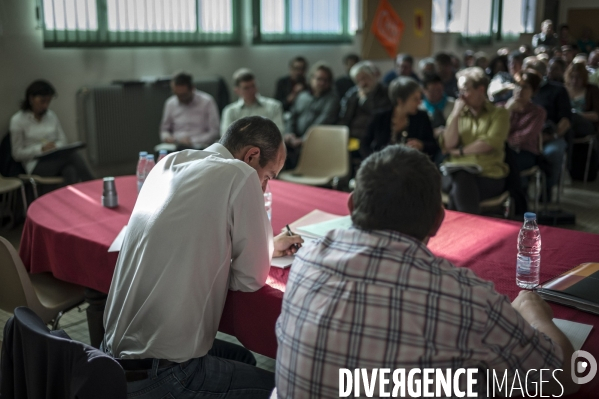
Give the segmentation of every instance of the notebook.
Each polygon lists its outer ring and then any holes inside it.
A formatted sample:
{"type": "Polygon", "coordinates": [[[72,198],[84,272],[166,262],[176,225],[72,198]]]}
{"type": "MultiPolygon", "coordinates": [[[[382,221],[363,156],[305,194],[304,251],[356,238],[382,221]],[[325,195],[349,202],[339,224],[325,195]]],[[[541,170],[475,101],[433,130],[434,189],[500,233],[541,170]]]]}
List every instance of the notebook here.
{"type": "Polygon", "coordinates": [[[537,290],[538,294],[545,299],[550,301],[577,308],[581,310],[599,315],[599,288],[599,263],[584,263],[541,285],[537,290]]]}

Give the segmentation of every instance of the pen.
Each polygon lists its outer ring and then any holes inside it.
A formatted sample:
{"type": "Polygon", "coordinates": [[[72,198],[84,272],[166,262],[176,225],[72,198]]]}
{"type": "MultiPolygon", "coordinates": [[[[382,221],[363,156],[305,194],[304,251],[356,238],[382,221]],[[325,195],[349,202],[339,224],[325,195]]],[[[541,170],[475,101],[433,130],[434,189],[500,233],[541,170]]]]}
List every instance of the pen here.
{"type": "MultiPolygon", "coordinates": [[[[294,235],[291,230],[288,224],[286,226],[287,233],[289,236],[293,236],[294,235]]],[[[299,244],[293,244],[293,246],[297,249],[301,248],[300,247],[299,244]]]]}

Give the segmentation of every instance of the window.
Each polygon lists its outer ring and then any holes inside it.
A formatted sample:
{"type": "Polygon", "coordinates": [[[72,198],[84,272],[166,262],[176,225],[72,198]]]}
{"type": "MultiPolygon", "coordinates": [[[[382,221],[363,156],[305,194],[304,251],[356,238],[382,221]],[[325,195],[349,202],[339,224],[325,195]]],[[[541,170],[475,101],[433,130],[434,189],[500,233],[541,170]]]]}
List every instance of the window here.
{"type": "Polygon", "coordinates": [[[534,25],[536,0],[433,0],[432,31],[437,32],[460,32],[465,42],[490,43],[494,37],[497,40],[507,40],[517,38],[520,33],[534,33],[534,25]]]}
{"type": "Polygon", "coordinates": [[[352,36],[359,27],[359,0],[254,0],[253,4],[254,16],[254,42],[266,43],[297,42],[350,42],[352,36]]]}
{"type": "Polygon", "coordinates": [[[240,43],[239,12],[240,0],[41,0],[39,17],[44,31],[44,44],[48,47],[71,46],[142,46],[216,44],[236,44],[240,43]]]}

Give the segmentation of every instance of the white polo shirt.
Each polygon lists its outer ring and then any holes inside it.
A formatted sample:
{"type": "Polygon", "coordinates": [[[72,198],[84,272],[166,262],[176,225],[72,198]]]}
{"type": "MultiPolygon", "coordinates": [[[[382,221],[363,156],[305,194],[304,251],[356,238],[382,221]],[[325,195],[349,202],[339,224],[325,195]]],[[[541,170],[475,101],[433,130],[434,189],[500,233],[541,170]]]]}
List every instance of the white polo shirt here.
{"type": "Polygon", "coordinates": [[[215,143],[204,151],[188,150],[171,154],[157,164],[147,178],[136,202],[117,263],[104,314],[105,346],[116,358],[156,358],[179,362],[204,356],[211,347],[217,331],[228,290],[255,291],[263,286],[268,275],[273,248],[271,227],[265,211],[263,194],[256,171],[244,162],[235,159],[225,147],[215,143]]]}

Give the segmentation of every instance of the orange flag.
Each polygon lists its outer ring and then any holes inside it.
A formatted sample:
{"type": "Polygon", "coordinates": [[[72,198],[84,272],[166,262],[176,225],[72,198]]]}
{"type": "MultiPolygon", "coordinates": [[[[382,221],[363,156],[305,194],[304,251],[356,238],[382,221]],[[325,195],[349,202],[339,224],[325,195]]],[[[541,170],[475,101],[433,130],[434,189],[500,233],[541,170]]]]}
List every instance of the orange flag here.
{"type": "Polygon", "coordinates": [[[385,49],[391,58],[395,59],[404,30],[404,23],[387,0],[380,0],[377,10],[375,14],[371,28],[371,31],[385,49]]]}

